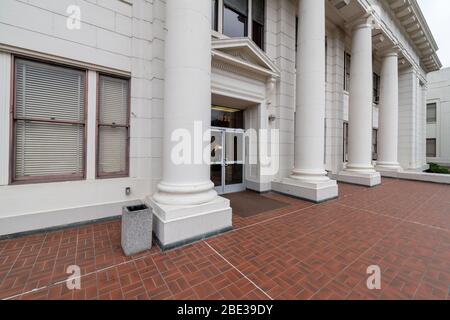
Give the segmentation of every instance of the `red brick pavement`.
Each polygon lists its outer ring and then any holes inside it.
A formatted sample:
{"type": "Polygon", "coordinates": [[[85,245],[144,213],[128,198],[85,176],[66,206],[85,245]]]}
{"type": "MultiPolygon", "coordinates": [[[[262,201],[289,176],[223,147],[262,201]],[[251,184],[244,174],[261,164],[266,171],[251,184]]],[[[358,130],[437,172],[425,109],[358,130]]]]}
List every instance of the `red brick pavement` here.
{"type": "Polygon", "coordinates": [[[340,197],[336,200],[318,205],[272,193],[261,195],[289,203],[287,207],[248,218],[233,215],[234,231],[169,252],[162,253],[157,246],[142,254],[125,258],[120,247],[120,221],[114,221],[9,240],[0,241],[0,298],[5,299],[268,299],[450,299],[450,186],[389,179],[384,179],[382,186],[370,189],[340,183],[340,197]],[[378,264],[382,273],[382,289],[372,291],[367,288],[367,267],[378,264]],[[71,265],[81,266],[81,290],[69,290],[66,285],[67,269],[71,265]]]}

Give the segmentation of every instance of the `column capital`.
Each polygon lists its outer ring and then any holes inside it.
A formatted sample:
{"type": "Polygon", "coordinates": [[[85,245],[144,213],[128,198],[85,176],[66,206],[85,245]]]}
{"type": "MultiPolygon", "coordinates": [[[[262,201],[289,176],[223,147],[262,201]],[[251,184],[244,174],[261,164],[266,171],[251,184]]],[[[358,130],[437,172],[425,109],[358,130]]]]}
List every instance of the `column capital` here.
{"type": "Polygon", "coordinates": [[[387,57],[394,57],[394,56],[398,57],[401,51],[401,49],[396,45],[389,47],[384,49],[379,52],[380,57],[384,58],[387,57]]]}
{"type": "Polygon", "coordinates": [[[363,28],[380,29],[380,26],[377,20],[374,16],[372,11],[370,11],[365,14],[359,17],[358,17],[354,20],[345,24],[345,27],[349,29],[354,30],[363,28]]]}

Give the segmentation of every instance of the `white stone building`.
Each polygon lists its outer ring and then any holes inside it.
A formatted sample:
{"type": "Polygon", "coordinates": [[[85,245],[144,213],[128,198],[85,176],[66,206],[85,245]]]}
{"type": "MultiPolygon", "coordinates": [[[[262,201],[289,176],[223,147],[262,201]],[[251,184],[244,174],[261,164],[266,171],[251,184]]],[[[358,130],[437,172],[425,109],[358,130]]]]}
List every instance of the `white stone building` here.
{"type": "Polygon", "coordinates": [[[429,163],[435,163],[446,167],[450,167],[450,68],[446,68],[439,71],[433,72],[428,74],[427,114],[427,158],[429,163]]]}
{"type": "Polygon", "coordinates": [[[249,189],[261,192],[273,190],[317,202],[335,198],[339,192],[336,180],[370,186],[380,184],[380,174],[395,175],[401,170],[420,171],[426,168],[426,111],[427,73],[440,69],[436,43],[415,0],[57,0],[1,0],[0,9],[0,236],[111,217],[120,215],[122,205],[144,200],[153,208],[156,238],[167,248],[232,228],[230,202],[218,194],[249,189]],[[172,140],[175,132],[192,133],[195,159],[204,147],[209,148],[210,138],[203,139],[203,131],[212,127],[211,164],[200,161],[175,163],[172,158],[176,142],[172,140]],[[262,154],[264,149],[273,150],[270,161],[249,162],[251,157],[262,154]],[[259,133],[258,144],[245,138],[251,128],[259,133]],[[265,129],[278,133],[279,139],[267,137],[260,132],[265,129]]]}

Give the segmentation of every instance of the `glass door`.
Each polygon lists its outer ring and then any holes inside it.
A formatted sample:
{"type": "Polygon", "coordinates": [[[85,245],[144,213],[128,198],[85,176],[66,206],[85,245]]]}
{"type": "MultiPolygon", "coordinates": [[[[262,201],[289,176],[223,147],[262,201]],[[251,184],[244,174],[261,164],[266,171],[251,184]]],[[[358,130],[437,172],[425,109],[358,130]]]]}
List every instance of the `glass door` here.
{"type": "Polygon", "coordinates": [[[233,129],[212,129],[211,136],[211,179],[214,183],[216,191],[221,194],[240,192],[245,190],[244,175],[244,134],[243,130],[233,129]]]}
{"type": "Polygon", "coordinates": [[[224,153],[223,146],[223,134],[222,130],[218,130],[212,129],[211,134],[211,179],[217,192],[220,194],[223,194],[223,165],[224,167],[223,158],[224,153]]]}
{"type": "Polygon", "coordinates": [[[224,166],[224,193],[230,193],[243,191],[245,190],[244,179],[244,132],[241,130],[237,130],[227,129],[224,134],[225,135],[224,166]]]}

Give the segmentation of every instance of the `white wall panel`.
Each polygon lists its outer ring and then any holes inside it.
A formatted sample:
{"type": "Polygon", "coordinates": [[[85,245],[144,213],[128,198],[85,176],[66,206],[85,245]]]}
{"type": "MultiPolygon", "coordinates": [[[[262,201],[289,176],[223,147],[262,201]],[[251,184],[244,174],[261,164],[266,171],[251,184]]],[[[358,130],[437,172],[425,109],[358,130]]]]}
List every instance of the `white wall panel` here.
{"type": "Polygon", "coordinates": [[[11,89],[10,85],[11,79],[11,56],[6,53],[0,52],[0,186],[8,184],[9,176],[9,148],[10,126],[10,94],[11,89]]]}

